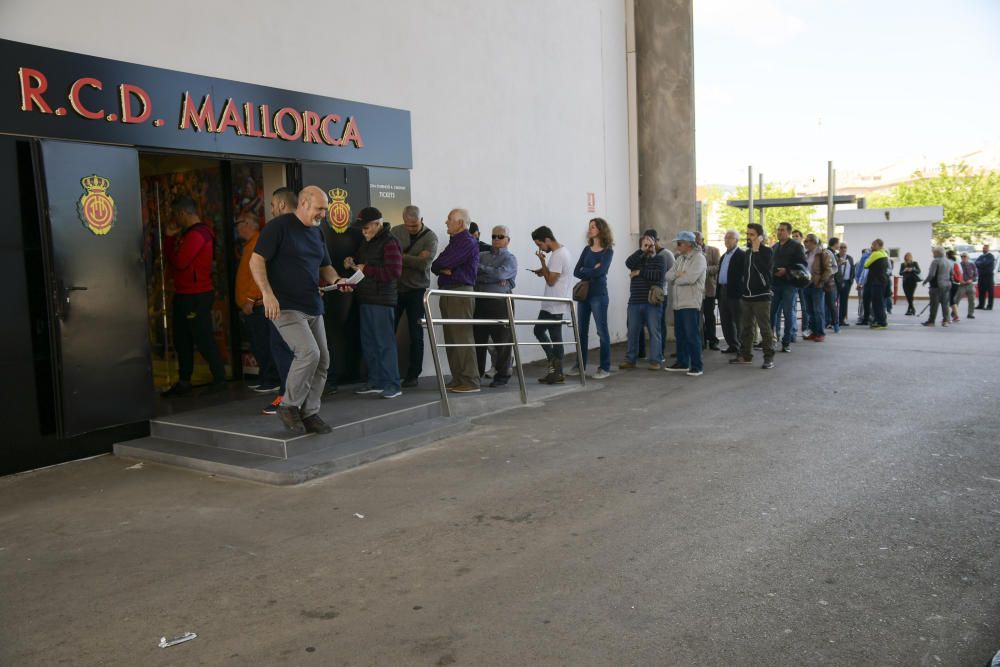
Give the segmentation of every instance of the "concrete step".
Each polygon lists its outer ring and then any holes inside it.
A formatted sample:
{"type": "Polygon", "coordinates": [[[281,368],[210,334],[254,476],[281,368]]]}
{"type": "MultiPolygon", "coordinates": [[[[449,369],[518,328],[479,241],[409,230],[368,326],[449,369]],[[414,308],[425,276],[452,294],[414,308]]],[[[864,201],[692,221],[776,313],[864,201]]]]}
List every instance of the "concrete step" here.
{"type": "Polygon", "coordinates": [[[359,439],[440,416],[441,408],[439,402],[429,402],[401,408],[391,412],[368,416],[338,424],[328,415],[323,415],[333,425],[333,433],[321,436],[311,435],[293,435],[284,430],[280,420],[274,416],[241,416],[237,419],[204,414],[187,414],[155,419],[150,422],[150,436],[163,440],[215,448],[282,459],[328,447],[333,443],[359,439]]]}
{"type": "Polygon", "coordinates": [[[128,459],[170,465],[217,475],[275,485],[293,485],[328,475],[467,431],[472,427],[468,419],[436,417],[388,430],[384,430],[354,439],[333,438],[335,433],[322,437],[306,436],[313,439],[312,445],[287,458],[281,458],[214,446],[171,440],[155,436],[119,443],[114,446],[114,455],[128,459]]]}

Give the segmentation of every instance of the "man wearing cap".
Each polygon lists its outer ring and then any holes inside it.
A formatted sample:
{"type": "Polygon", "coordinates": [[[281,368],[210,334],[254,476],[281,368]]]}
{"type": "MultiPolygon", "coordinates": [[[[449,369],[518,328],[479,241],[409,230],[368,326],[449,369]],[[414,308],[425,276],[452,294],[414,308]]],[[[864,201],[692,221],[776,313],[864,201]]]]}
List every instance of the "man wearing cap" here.
{"type": "Polygon", "coordinates": [[[719,249],[712,246],[707,246],[700,231],[695,232],[696,241],[703,253],[706,260],[707,268],[705,286],[705,294],[702,308],[703,314],[703,347],[719,351],[719,340],[717,334],[715,310],[716,306],[717,281],[721,263],[719,249]]]}
{"type": "Polygon", "coordinates": [[[679,250],[674,265],[667,273],[666,277],[669,287],[674,315],[675,336],[677,341],[677,363],[664,369],[668,371],[684,372],[693,377],[701,376],[703,372],[702,347],[702,338],[699,328],[701,310],[704,298],[704,288],[707,270],[706,262],[693,232],[683,231],[678,233],[675,241],[679,250]]]}
{"type": "Polygon", "coordinates": [[[640,248],[627,258],[625,263],[630,275],[630,293],[627,309],[627,342],[626,359],[618,368],[625,369],[635,368],[639,350],[639,342],[644,336],[644,330],[648,330],[650,338],[649,370],[660,370],[663,359],[661,338],[662,302],[653,303],[649,297],[657,291],[663,296],[662,289],[666,272],[664,258],[657,254],[655,238],[644,234],[640,240],[640,248]]]}
{"type": "Polygon", "coordinates": [[[287,429],[295,433],[329,433],[332,428],[318,416],[330,359],[323,319],[323,302],[318,288],[321,280],[334,285],[342,280],[332,266],[326,243],[319,227],[327,213],[328,199],[323,190],[315,186],[307,186],[300,192],[296,211],[273,219],[262,230],[250,262],[251,272],[261,292],[266,317],[275,322],[282,338],[293,352],[293,358],[286,381],[286,392],[277,411],[287,429]]]}
{"type": "MultiPolygon", "coordinates": [[[[441,289],[455,291],[473,291],[480,257],[479,243],[468,231],[469,214],[466,209],[456,208],[449,212],[446,221],[449,243],[431,265],[431,271],[438,276],[438,285],[441,289]]],[[[461,346],[446,348],[452,379],[448,386],[449,390],[459,393],[480,392],[480,377],[475,352],[471,346],[474,342],[472,325],[444,325],[443,330],[446,345],[461,344],[461,346]]],[[[462,296],[440,296],[439,305],[443,319],[472,319],[474,311],[474,299],[462,296]]]]}
{"type": "MultiPolygon", "coordinates": [[[[513,293],[517,271],[517,259],[508,249],[510,239],[508,227],[500,225],[492,228],[492,244],[489,251],[481,251],[475,286],[475,291],[505,294],[513,293]]],[[[492,344],[496,346],[495,359],[496,374],[489,386],[494,388],[506,385],[510,379],[512,366],[512,333],[509,326],[501,324],[476,324],[473,328],[476,345],[492,344]]],[[[499,298],[477,298],[473,317],[477,319],[508,319],[507,301],[499,298]]],[[[475,347],[479,375],[486,373],[486,347],[475,347]]]]}
{"type": "Polygon", "coordinates": [[[397,303],[397,283],[402,273],[402,255],[399,243],[390,232],[390,225],[384,222],[381,212],[375,207],[365,207],[359,214],[358,221],[364,239],[354,258],[345,259],[345,266],[364,273],[364,278],[354,290],[360,306],[360,321],[361,345],[368,372],[367,383],[354,393],[361,394],[380,394],[382,398],[391,399],[401,395],[401,390],[395,334],[395,311],[397,303]]]}

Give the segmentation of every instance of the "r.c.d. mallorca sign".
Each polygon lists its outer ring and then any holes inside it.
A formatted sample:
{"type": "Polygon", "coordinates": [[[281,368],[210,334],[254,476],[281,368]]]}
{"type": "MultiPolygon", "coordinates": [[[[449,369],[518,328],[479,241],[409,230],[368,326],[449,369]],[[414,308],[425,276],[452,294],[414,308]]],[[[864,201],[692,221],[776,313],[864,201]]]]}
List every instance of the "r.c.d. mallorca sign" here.
{"type": "Polygon", "coordinates": [[[272,157],[402,168],[412,167],[409,111],[171,71],[0,40],[0,68],[10,68],[0,75],[0,115],[0,133],[17,134],[154,147],[216,152],[237,155],[272,157]]]}

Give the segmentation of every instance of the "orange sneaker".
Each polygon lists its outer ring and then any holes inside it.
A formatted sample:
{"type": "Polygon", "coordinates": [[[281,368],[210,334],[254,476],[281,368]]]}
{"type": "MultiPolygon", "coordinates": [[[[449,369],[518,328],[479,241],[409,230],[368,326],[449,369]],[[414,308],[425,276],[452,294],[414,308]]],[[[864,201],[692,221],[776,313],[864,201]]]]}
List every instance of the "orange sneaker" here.
{"type": "Polygon", "coordinates": [[[282,401],[283,396],[278,394],[273,401],[269,403],[266,407],[262,409],[261,413],[265,415],[274,415],[277,413],[277,409],[280,405],[282,401]]]}

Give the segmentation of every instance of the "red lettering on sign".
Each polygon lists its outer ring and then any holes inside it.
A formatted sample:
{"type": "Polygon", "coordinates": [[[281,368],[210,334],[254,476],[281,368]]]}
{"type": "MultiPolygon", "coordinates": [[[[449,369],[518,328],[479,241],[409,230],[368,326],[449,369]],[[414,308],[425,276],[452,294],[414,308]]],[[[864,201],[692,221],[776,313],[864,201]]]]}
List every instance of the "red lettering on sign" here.
{"type": "Polygon", "coordinates": [[[243,106],[246,125],[246,134],[251,137],[258,137],[262,136],[261,131],[256,128],[256,117],[253,111],[253,106],[251,102],[246,102],[243,106]]]}
{"type": "Polygon", "coordinates": [[[274,128],[278,136],[282,139],[288,141],[295,141],[299,139],[302,133],[302,121],[297,111],[289,107],[283,107],[276,112],[274,118],[274,128]],[[284,118],[291,116],[293,120],[295,129],[293,133],[287,132],[284,126],[284,118]]]}
{"type": "Polygon", "coordinates": [[[328,114],[322,119],[320,127],[320,132],[323,142],[332,146],[340,146],[341,144],[340,140],[333,137],[330,133],[329,125],[339,123],[341,119],[339,115],[333,114],[328,114]]]}
{"type": "Polygon", "coordinates": [[[151,116],[151,100],[148,93],[140,87],[132,84],[120,84],[119,89],[122,115],[121,116],[121,122],[126,123],[133,124],[145,122],[151,116]],[[133,99],[138,99],[142,104],[142,112],[136,115],[132,107],[133,99]]]}
{"type": "Polygon", "coordinates": [[[235,104],[231,98],[227,98],[226,103],[220,115],[216,131],[220,133],[224,132],[228,127],[234,127],[238,135],[243,136],[246,132],[242,119],[237,112],[235,104]]]}
{"type": "Polygon", "coordinates": [[[48,88],[48,80],[41,71],[24,67],[18,69],[21,95],[21,111],[33,111],[36,104],[42,113],[53,113],[50,107],[41,96],[48,88]]]}
{"type": "Polygon", "coordinates": [[[320,144],[321,142],[318,131],[320,120],[318,114],[312,111],[303,111],[303,117],[304,123],[303,142],[320,144]]]}
{"type": "Polygon", "coordinates": [[[215,124],[214,111],[210,95],[205,96],[200,108],[196,110],[194,103],[189,92],[185,91],[183,95],[182,103],[181,116],[179,128],[183,130],[192,127],[197,131],[201,131],[216,132],[215,124]]]}
{"type": "Polygon", "coordinates": [[[352,142],[358,148],[363,148],[364,144],[361,137],[354,118],[353,117],[349,117],[340,141],[340,145],[346,146],[348,142],[352,142]]]}
{"type": "Polygon", "coordinates": [[[74,82],[71,87],[69,95],[69,100],[74,111],[84,118],[97,120],[104,117],[105,111],[102,109],[98,111],[89,111],[83,104],[80,98],[81,89],[85,86],[93,88],[99,91],[103,89],[103,83],[95,78],[85,77],[74,82]]]}
{"type": "Polygon", "coordinates": [[[262,134],[263,138],[273,139],[277,137],[271,127],[271,118],[268,105],[261,105],[260,110],[262,125],[262,134]]]}

